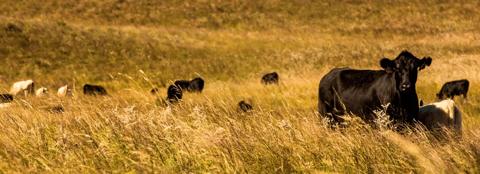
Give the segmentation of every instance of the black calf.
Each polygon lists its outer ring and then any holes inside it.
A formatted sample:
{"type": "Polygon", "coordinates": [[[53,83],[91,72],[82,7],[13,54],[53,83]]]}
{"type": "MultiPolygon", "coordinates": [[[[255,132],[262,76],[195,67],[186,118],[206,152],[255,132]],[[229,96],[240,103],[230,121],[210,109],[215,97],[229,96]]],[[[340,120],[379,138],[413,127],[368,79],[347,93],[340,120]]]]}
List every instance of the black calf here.
{"type": "Polygon", "coordinates": [[[272,73],[265,74],[262,78],[262,80],[261,80],[263,84],[267,85],[272,84],[278,84],[279,80],[279,76],[276,72],[272,72],[272,73]]]}

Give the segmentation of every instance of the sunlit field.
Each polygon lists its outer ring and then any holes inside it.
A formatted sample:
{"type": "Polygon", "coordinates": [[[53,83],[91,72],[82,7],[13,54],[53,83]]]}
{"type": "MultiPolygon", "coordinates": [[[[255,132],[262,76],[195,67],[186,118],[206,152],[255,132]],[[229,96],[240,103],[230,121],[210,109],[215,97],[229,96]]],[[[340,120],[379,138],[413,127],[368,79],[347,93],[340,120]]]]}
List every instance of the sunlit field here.
{"type": "Polygon", "coordinates": [[[0,173],[290,173],[480,173],[480,81],[480,4],[475,1],[452,2],[446,1],[356,1],[268,0],[258,1],[216,0],[212,1],[166,0],[157,1],[141,0],[44,0],[0,1],[0,93],[7,93],[14,82],[33,78],[37,87],[48,87],[50,94],[45,97],[16,97],[11,107],[0,108],[0,173]],[[379,60],[384,57],[394,58],[404,49],[419,57],[431,56],[432,66],[420,71],[417,83],[417,95],[426,103],[436,102],[435,95],[446,81],[468,79],[470,83],[469,99],[465,100],[459,97],[455,100],[463,115],[463,133],[460,139],[448,133],[440,138],[418,125],[400,133],[385,127],[373,128],[353,116],[346,128],[333,130],[316,112],[319,80],[332,68],[346,66],[359,69],[380,69],[379,60]],[[203,93],[184,93],[182,101],[174,105],[166,106],[161,100],[165,99],[167,87],[178,79],[190,79],[201,76],[206,82],[203,93]],[[92,97],[81,94],[84,83],[98,84],[105,87],[110,95],[106,97],[92,97]],[[280,84],[265,86],[260,83],[261,75],[274,71],[280,74],[280,84]],[[67,84],[74,87],[74,97],[56,97],[56,89],[67,84]],[[237,102],[245,100],[253,104],[253,111],[244,113],[237,108],[237,102]],[[53,113],[50,108],[63,105],[65,113],[53,113]],[[161,90],[158,95],[149,94],[154,86],[161,90]]]}

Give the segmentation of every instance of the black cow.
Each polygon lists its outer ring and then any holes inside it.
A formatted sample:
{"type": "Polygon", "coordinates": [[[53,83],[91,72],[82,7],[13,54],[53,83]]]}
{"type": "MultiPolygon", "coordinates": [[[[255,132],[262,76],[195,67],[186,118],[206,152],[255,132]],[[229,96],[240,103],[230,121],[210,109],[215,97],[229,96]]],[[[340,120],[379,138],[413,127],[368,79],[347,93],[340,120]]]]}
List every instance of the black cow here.
{"type": "Polygon", "coordinates": [[[253,109],[253,106],[250,104],[242,100],[242,102],[241,100],[238,104],[238,107],[241,111],[246,112],[247,112],[253,109]]]}
{"type": "Polygon", "coordinates": [[[108,94],[105,88],[101,86],[97,85],[85,84],[83,87],[83,91],[84,95],[88,95],[95,96],[99,95],[100,96],[104,96],[108,95],[108,94]]]}
{"type": "Polygon", "coordinates": [[[0,103],[8,103],[12,102],[14,98],[13,99],[13,95],[9,94],[0,94],[0,103]]]}
{"type": "Polygon", "coordinates": [[[168,87],[167,94],[167,101],[171,103],[175,103],[179,102],[182,98],[182,89],[178,87],[175,85],[171,85],[168,87]]]}
{"type": "Polygon", "coordinates": [[[198,77],[196,78],[195,78],[190,81],[190,86],[189,84],[188,91],[191,92],[202,92],[204,88],[204,83],[205,83],[203,79],[199,77],[198,77]]]}
{"type": "Polygon", "coordinates": [[[333,121],[337,123],[343,120],[340,116],[346,114],[353,114],[359,116],[368,123],[372,123],[376,117],[374,111],[387,106],[387,113],[395,123],[400,123],[404,122],[411,123],[417,117],[419,109],[418,103],[419,103],[416,91],[416,84],[418,72],[431,64],[432,59],[430,57],[419,59],[407,51],[403,51],[393,60],[384,58],[379,62],[383,70],[358,70],[347,68],[337,68],[332,70],[321,79],[319,87],[319,94],[318,109],[319,113],[328,117],[333,121]]]}
{"type": "Polygon", "coordinates": [[[186,80],[177,80],[173,83],[178,87],[179,87],[183,90],[188,90],[190,85],[190,81],[186,80]]]}
{"type": "Polygon", "coordinates": [[[436,94],[438,99],[441,100],[448,98],[453,99],[455,95],[456,96],[459,95],[457,96],[463,95],[463,96],[466,100],[469,87],[469,81],[465,79],[463,79],[461,80],[451,81],[444,84],[441,89],[439,93],[436,94]]]}
{"type": "Polygon", "coordinates": [[[263,76],[261,80],[263,84],[267,85],[272,84],[278,84],[279,80],[279,75],[275,72],[271,72],[273,73],[268,73],[263,76]]]}

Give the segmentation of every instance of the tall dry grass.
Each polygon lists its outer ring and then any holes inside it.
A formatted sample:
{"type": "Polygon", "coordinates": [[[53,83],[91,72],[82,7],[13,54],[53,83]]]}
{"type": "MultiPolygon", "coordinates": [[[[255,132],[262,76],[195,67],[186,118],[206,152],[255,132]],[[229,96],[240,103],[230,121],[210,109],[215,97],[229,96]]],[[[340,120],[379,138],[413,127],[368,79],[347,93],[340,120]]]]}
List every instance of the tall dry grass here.
{"type": "Polygon", "coordinates": [[[477,38],[480,15],[476,12],[477,2],[421,1],[397,1],[383,2],[278,0],[256,1],[135,1],[125,0],[39,1],[27,0],[22,2],[8,1],[0,3],[0,58],[3,66],[0,70],[0,90],[5,93],[14,81],[32,78],[41,86],[49,87],[51,91],[65,84],[75,85],[76,95],[72,98],[59,98],[52,95],[42,98],[29,97],[16,99],[12,107],[0,109],[0,171],[7,173],[122,173],[130,172],[151,173],[363,173],[480,173],[479,89],[480,45],[477,38]],[[402,133],[393,132],[387,128],[372,129],[354,117],[346,128],[333,131],[315,112],[319,79],[331,68],[343,66],[365,69],[378,69],[378,62],[383,56],[392,58],[406,48],[419,57],[428,56],[433,57],[433,65],[420,72],[417,89],[420,98],[428,103],[434,101],[435,94],[444,82],[461,78],[470,79],[471,88],[468,101],[456,100],[463,113],[464,129],[462,138],[458,139],[449,134],[442,138],[437,138],[419,126],[402,133]],[[156,100],[164,97],[166,87],[176,79],[189,79],[198,75],[206,79],[206,90],[200,94],[185,94],[183,101],[177,105],[166,107],[156,100]],[[81,86],[84,82],[104,85],[112,96],[95,98],[81,95],[81,86]],[[264,86],[260,84],[261,74],[273,71],[279,72],[281,84],[277,86],[264,86]],[[241,99],[253,102],[254,111],[249,113],[238,112],[236,105],[241,99]],[[48,108],[62,104],[66,113],[51,113],[48,108]],[[148,91],[153,87],[160,87],[161,96],[151,96],[148,91]]]}

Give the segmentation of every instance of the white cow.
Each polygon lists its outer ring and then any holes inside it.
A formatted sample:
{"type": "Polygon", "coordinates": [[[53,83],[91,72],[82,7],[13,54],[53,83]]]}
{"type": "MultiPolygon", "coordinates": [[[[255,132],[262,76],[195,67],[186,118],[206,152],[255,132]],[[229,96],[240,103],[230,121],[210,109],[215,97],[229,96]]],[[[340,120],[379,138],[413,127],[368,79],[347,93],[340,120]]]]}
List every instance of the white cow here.
{"type": "Polygon", "coordinates": [[[33,80],[24,80],[26,81],[21,81],[14,83],[10,90],[10,94],[14,95],[18,95],[18,94],[22,93],[26,96],[30,94],[34,94],[34,84],[33,80]]]}
{"type": "Polygon", "coordinates": [[[71,88],[67,85],[60,87],[57,92],[57,95],[60,97],[71,96],[72,94],[71,88]]]}
{"type": "Polygon", "coordinates": [[[447,99],[441,101],[425,105],[419,108],[418,120],[425,125],[427,129],[432,130],[438,129],[443,127],[448,128],[453,128],[456,132],[461,134],[462,130],[462,116],[460,110],[455,106],[455,102],[451,99],[447,99]]]}
{"type": "Polygon", "coordinates": [[[41,97],[47,95],[48,93],[48,89],[44,87],[40,87],[42,88],[37,89],[35,93],[35,94],[37,97],[41,97]]]}

